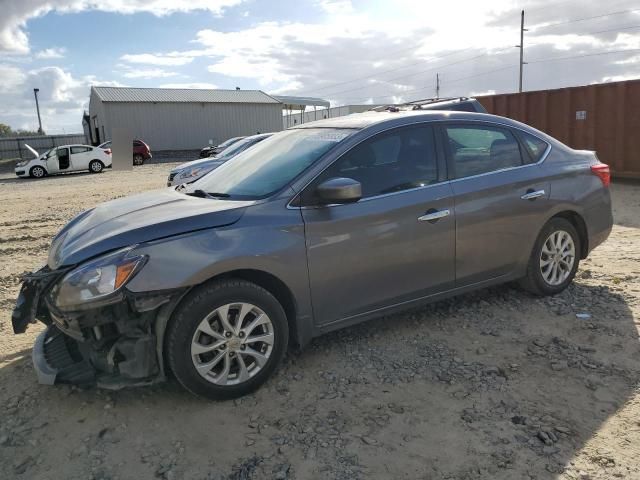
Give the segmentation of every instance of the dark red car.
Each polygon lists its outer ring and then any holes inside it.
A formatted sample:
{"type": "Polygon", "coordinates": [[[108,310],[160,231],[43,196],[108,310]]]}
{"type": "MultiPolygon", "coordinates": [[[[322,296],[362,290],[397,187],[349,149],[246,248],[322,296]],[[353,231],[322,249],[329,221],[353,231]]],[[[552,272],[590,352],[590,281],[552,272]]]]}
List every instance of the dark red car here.
{"type": "MultiPolygon", "coordinates": [[[[133,144],[133,165],[141,165],[147,160],[152,158],[150,147],[143,141],[138,139],[134,139],[133,144]]],[[[112,149],[112,141],[108,141],[98,146],[98,148],[107,149],[112,149]]]]}

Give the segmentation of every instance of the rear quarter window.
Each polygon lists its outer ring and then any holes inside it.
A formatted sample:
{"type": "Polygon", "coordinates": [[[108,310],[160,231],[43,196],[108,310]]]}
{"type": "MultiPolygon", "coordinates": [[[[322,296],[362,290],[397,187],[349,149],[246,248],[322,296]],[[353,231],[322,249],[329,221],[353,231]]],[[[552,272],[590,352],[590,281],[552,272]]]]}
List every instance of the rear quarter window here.
{"type": "Polygon", "coordinates": [[[549,146],[549,144],[543,140],[531,134],[524,132],[520,132],[519,134],[531,159],[531,163],[536,163],[540,161],[549,146]]]}

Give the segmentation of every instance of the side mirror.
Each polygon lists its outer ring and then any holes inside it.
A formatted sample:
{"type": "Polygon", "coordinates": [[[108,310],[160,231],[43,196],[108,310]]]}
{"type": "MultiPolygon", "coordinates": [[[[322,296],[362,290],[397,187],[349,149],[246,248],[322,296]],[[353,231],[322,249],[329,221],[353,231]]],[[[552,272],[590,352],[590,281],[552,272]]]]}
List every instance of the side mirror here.
{"type": "Polygon", "coordinates": [[[339,204],[354,203],[361,199],[362,195],[362,188],[360,182],[350,178],[339,177],[327,180],[316,187],[316,191],[317,195],[324,204],[339,204]]]}

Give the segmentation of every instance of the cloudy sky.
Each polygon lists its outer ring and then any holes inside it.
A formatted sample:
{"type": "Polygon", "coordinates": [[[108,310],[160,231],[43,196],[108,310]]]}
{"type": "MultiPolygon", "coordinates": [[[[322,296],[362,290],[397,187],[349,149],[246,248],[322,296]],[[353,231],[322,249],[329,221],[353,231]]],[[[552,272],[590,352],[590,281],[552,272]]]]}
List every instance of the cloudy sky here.
{"type": "Polygon", "coordinates": [[[90,85],[261,89],[269,93],[317,96],[330,100],[333,105],[360,103],[387,103],[435,96],[435,73],[441,74],[441,96],[512,92],[518,87],[520,9],[526,10],[524,87],[527,91],[640,77],[640,6],[637,1],[550,0],[450,0],[442,2],[422,0],[365,1],[355,0],[85,0],[0,0],[0,122],[19,128],[37,129],[32,88],[39,88],[44,129],[49,133],[81,132],[81,113],[87,107],[90,85]]]}

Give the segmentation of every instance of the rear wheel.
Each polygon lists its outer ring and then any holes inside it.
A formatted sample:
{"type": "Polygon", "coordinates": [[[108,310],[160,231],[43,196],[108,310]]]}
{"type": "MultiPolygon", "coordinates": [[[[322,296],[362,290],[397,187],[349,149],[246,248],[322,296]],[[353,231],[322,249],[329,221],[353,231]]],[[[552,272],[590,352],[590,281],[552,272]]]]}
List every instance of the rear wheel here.
{"type": "Polygon", "coordinates": [[[30,176],[33,178],[41,178],[45,176],[46,172],[44,168],[40,166],[35,166],[30,169],[30,176]]]}
{"type": "Polygon", "coordinates": [[[141,165],[144,163],[144,159],[142,155],[140,154],[135,154],[133,157],[133,164],[136,165],[141,165]]]}
{"type": "Polygon", "coordinates": [[[99,173],[103,170],[104,166],[102,162],[98,160],[92,160],[89,165],[89,171],[92,173],[99,173]]]}
{"type": "Polygon", "coordinates": [[[527,291],[539,295],[552,295],[563,291],[572,281],[578,268],[581,248],[580,238],[574,226],[564,218],[553,218],[544,226],[537,239],[527,268],[527,275],[519,282],[527,291]]]}
{"type": "Polygon", "coordinates": [[[281,305],[268,291],[252,283],[241,280],[226,280],[205,285],[193,291],[175,311],[166,336],[166,356],[169,366],[180,383],[194,394],[212,399],[229,399],[244,395],[258,388],[276,370],[286,351],[288,340],[288,326],[286,316],[281,305]]]}

